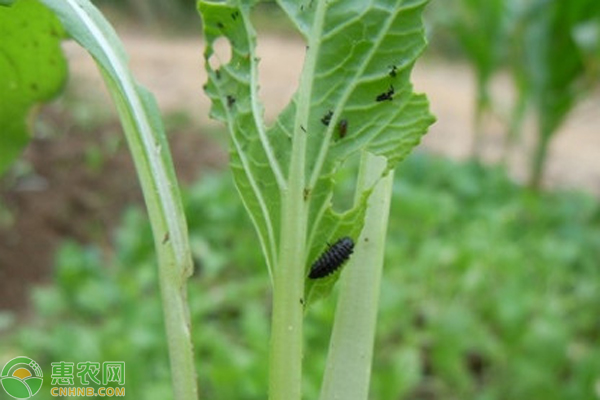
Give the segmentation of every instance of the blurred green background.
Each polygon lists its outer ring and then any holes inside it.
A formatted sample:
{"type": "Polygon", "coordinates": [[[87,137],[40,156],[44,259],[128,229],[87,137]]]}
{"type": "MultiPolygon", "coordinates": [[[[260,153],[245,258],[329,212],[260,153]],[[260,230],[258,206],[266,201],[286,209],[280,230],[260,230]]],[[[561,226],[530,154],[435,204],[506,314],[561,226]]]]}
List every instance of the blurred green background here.
{"type": "MultiPolygon", "coordinates": [[[[469,96],[468,131],[451,136],[457,129],[439,107],[439,122],[430,135],[435,138],[406,160],[397,171],[392,204],[370,399],[379,400],[424,399],[539,399],[600,399],[600,180],[575,180],[589,150],[600,164],[600,148],[576,135],[568,141],[573,149],[558,166],[567,169],[565,180],[544,179],[545,165],[555,163],[550,144],[571,130],[585,129],[597,114],[600,23],[599,1],[433,0],[426,16],[431,46],[423,61],[425,71],[454,70],[458,64],[473,83],[469,96]],[[512,88],[507,100],[494,89],[495,78],[512,88]],[[520,173],[514,174],[513,153],[521,156],[520,173]],[[459,156],[443,149],[457,143],[462,147],[459,156]],[[585,103],[591,99],[597,105],[586,113],[585,103]]],[[[19,354],[35,359],[49,378],[51,361],[126,361],[127,395],[137,399],[171,399],[170,376],[151,233],[127,150],[112,107],[93,90],[94,80],[78,70],[81,57],[69,47],[73,80],[62,97],[41,110],[36,120],[35,136],[24,157],[0,180],[0,364],[19,354]]],[[[170,103],[161,85],[170,86],[179,72],[171,54],[159,54],[164,82],[145,76],[167,113],[166,124],[178,174],[182,181],[195,267],[188,286],[200,390],[204,399],[266,399],[270,298],[269,279],[252,228],[226,169],[226,131],[204,120],[207,108],[191,112],[180,104],[201,93],[199,23],[192,1],[96,1],[114,22],[128,49],[157,53],[149,44],[162,41],[199,54],[186,79],[197,93],[175,93],[180,102],[170,103]]],[[[318,397],[335,305],[335,294],[306,313],[305,398],[318,397]]],[[[297,39],[273,4],[265,4],[256,11],[256,21],[265,38],[295,45],[297,39]]],[[[133,54],[132,69],[153,63],[151,58],[133,54]]],[[[435,109],[441,91],[428,92],[435,109]]],[[[272,89],[287,94],[296,83],[272,89]]],[[[35,398],[50,398],[47,389],[35,398]]]]}

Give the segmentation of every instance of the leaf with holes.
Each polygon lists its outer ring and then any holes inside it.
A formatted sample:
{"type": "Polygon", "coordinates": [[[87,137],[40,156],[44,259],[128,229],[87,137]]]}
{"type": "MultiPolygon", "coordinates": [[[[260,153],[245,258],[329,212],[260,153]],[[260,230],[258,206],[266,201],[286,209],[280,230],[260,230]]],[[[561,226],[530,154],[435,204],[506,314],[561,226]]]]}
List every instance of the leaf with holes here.
{"type": "Polygon", "coordinates": [[[211,116],[226,123],[231,133],[230,150],[231,166],[238,190],[257,230],[270,272],[275,276],[282,270],[300,264],[306,277],[311,264],[327,245],[346,235],[356,240],[362,228],[366,203],[370,190],[356,196],[355,201],[342,210],[333,208],[335,175],[364,150],[387,158],[387,172],[409,154],[433,121],[425,96],[413,93],[409,78],[414,62],[426,45],[421,17],[426,0],[397,0],[279,1],[280,6],[307,41],[307,53],[297,92],[272,126],[267,127],[263,118],[263,107],[258,98],[258,58],[256,54],[256,34],[250,20],[251,5],[241,0],[227,3],[198,2],[203,19],[206,44],[206,66],[209,76],[205,89],[212,101],[211,116]],[[219,63],[213,45],[224,37],[231,47],[231,60],[219,63]],[[291,253],[302,259],[290,260],[291,253]],[[297,245],[301,251],[288,251],[297,245]]]}

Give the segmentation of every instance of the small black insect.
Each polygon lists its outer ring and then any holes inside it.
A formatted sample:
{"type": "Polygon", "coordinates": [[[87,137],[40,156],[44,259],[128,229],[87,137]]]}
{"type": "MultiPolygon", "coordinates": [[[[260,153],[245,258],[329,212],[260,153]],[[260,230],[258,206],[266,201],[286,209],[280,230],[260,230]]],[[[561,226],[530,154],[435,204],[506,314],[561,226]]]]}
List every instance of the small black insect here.
{"type": "Polygon", "coordinates": [[[217,22],[217,27],[222,30],[225,28],[224,24],[221,22],[217,22]]]}
{"type": "Polygon", "coordinates": [[[309,197],[311,192],[310,188],[304,188],[303,193],[304,202],[305,201],[307,201],[309,197]]]}
{"type": "Polygon", "coordinates": [[[220,69],[216,69],[215,72],[216,79],[220,79],[221,78],[221,74],[220,69]]]}
{"type": "Polygon", "coordinates": [[[305,133],[307,132],[303,125],[300,125],[300,129],[305,133]]]}
{"type": "Polygon", "coordinates": [[[396,77],[397,73],[397,67],[394,65],[392,65],[388,68],[390,68],[389,76],[393,78],[396,77]]]}
{"type": "Polygon", "coordinates": [[[227,106],[230,108],[235,104],[236,100],[232,95],[227,95],[226,100],[227,98],[227,106]]]}
{"type": "Polygon", "coordinates": [[[231,14],[231,18],[234,20],[236,20],[239,15],[239,13],[240,12],[236,11],[231,14]]]}
{"type": "Polygon", "coordinates": [[[343,237],[333,244],[316,260],[312,266],[308,277],[311,279],[317,279],[325,277],[333,273],[345,263],[353,252],[354,244],[353,240],[349,237],[343,237]]]}
{"type": "Polygon", "coordinates": [[[330,122],[333,115],[333,113],[330,109],[321,119],[321,122],[326,126],[328,126],[330,122]]]}
{"type": "Polygon", "coordinates": [[[376,97],[376,101],[379,102],[385,101],[387,100],[391,101],[395,92],[395,90],[393,86],[391,84],[388,90],[389,91],[380,94],[376,97]]]}
{"type": "Polygon", "coordinates": [[[340,139],[345,137],[346,133],[347,133],[348,123],[347,119],[341,119],[338,126],[339,136],[340,139]]]}

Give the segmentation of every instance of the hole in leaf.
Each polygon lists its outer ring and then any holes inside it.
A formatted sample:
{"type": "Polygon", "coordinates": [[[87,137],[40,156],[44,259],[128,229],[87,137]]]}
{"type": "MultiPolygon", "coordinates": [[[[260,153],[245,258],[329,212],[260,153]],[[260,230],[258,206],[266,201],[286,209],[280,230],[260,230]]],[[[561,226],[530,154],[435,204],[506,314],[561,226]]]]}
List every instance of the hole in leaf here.
{"type": "Polygon", "coordinates": [[[225,37],[221,36],[222,37],[217,38],[213,44],[214,53],[210,56],[209,60],[209,64],[212,70],[217,70],[222,66],[227,64],[231,61],[232,53],[232,47],[229,40],[225,37]]]}
{"type": "Polygon", "coordinates": [[[304,61],[306,49],[303,39],[297,34],[291,33],[283,38],[272,34],[265,36],[258,41],[257,50],[258,57],[260,61],[258,65],[259,79],[259,96],[265,107],[265,116],[267,123],[272,123],[289,102],[297,88],[304,61]]]}

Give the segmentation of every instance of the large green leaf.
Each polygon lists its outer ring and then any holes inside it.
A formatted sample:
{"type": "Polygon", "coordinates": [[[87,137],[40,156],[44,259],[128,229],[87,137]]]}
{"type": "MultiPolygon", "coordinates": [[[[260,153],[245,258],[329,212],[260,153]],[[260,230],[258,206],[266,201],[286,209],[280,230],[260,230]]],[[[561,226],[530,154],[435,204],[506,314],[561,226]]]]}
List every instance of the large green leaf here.
{"type": "Polygon", "coordinates": [[[0,4],[0,175],[12,163],[29,141],[27,117],[33,105],[48,100],[58,93],[64,84],[67,73],[66,63],[60,48],[60,42],[63,36],[63,30],[59,22],[53,14],[36,0],[19,0],[9,7],[0,4]]]}
{"type": "Polygon", "coordinates": [[[304,218],[307,222],[305,242],[307,251],[306,269],[324,248],[327,241],[332,242],[343,235],[357,238],[362,228],[368,189],[347,209],[334,211],[332,204],[335,174],[345,162],[362,151],[387,157],[387,172],[406,156],[418,142],[433,121],[425,96],[413,94],[409,78],[414,62],[425,46],[424,32],[420,16],[426,0],[328,1],[279,1],[280,6],[307,41],[307,56],[297,92],[272,127],[267,127],[263,118],[263,107],[258,98],[258,59],[256,55],[256,35],[250,19],[251,2],[238,0],[222,3],[199,1],[199,8],[203,17],[206,46],[205,54],[209,80],[205,88],[212,101],[212,116],[225,122],[231,133],[230,157],[235,182],[245,205],[257,229],[270,271],[275,273],[281,238],[290,232],[281,232],[286,200],[291,196],[302,197],[304,218]],[[226,38],[231,48],[231,60],[226,63],[218,59],[214,46],[218,38],[226,38]]]}

